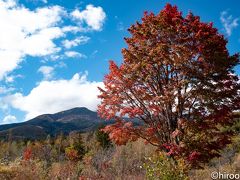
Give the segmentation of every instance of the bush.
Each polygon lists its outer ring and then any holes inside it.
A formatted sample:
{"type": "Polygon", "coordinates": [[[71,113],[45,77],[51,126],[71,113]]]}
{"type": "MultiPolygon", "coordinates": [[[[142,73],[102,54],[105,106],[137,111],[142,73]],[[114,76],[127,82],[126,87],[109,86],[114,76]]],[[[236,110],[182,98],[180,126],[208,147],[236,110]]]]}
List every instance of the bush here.
{"type": "Polygon", "coordinates": [[[109,135],[101,130],[101,128],[100,128],[96,131],[95,135],[96,133],[96,139],[99,145],[104,149],[108,148],[112,146],[111,140],[109,139],[109,135]]]}
{"type": "Polygon", "coordinates": [[[163,180],[187,180],[189,179],[186,173],[185,168],[182,162],[177,162],[172,159],[161,153],[157,153],[159,154],[152,157],[146,158],[146,162],[144,163],[143,167],[146,171],[146,178],[150,180],[160,179],[163,180]]]}
{"type": "Polygon", "coordinates": [[[71,146],[66,148],[65,151],[65,153],[68,159],[72,161],[76,161],[81,160],[86,152],[84,146],[81,144],[73,144],[75,145],[71,145],[71,146]]]}

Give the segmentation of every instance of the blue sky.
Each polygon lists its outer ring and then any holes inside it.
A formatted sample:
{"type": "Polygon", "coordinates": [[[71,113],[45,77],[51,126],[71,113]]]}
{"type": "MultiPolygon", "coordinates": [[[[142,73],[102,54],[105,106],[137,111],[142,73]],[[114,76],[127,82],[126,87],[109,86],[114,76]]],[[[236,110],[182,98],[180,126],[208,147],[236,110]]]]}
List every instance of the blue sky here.
{"type": "MultiPolygon", "coordinates": [[[[99,101],[96,97],[98,93],[97,87],[102,85],[103,76],[108,72],[108,60],[115,60],[119,65],[121,62],[121,49],[126,46],[123,38],[129,36],[127,29],[130,25],[141,19],[144,11],[150,11],[157,13],[164,7],[167,2],[178,6],[185,16],[190,10],[196,15],[200,16],[202,21],[207,22],[212,22],[229,41],[228,46],[229,52],[232,54],[240,51],[240,13],[239,8],[240,4],[237,0],[219,1],[196,0],[188,1],[182,0],[174,1],[152,0],[153,1],[141,0],[118,0],[112,1],[108,0],[82,1],[70,0],[72,1],[56,0],[21,0],[17,1],[11,0],[6,1],[0,0],[0,20],[1,24],[0,33],[0,124],[10,123],[23,121],[44,113],[52,113],[78,106],[85,106],[92,110],[96,110],[96,107],[99,101]]],[[[240,68],[236,68],[236,72],[240,75],[240,68]]]]}

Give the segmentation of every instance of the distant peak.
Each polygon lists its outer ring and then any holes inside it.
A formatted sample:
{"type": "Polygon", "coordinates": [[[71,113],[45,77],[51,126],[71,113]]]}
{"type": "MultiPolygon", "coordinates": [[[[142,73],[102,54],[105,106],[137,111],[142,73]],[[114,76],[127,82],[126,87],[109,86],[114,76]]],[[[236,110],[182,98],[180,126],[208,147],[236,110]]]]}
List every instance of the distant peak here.
{"type": "Polygon", "coordinates": [[[76,107],[74,108],[68,110],[62,111],[61,110],[62,113],[67,112],[76,112],[74,111],[81,112],[79,111],[85,112],[89,111],[90,112],[94,112],[85,107],[76,107]]]}
{"type": "Polygon", "coordinates": [[[85,107],[77,107],[67,110],[56,113],[55,115],[72,115],[76,114],[74,115],[87,114],[96,114],[96,112],[92,111],[85,107]]]}

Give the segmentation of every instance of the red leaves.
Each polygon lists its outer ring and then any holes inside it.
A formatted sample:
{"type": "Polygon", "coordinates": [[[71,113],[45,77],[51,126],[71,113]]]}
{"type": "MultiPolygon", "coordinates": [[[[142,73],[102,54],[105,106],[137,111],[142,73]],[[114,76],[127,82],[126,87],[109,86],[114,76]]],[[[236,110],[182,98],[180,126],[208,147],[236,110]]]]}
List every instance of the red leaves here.
{"type": "Polygon", "coordinates": [[[201,154],[202,153],[196,152],[198,151],[195,151],[191,152],[188,158],[189,161],[192,162],[198,160],[201,154]]]}
{"type": "Polygon", "coordinates": [[[137,107],[133,108],[129,107],[123,107],[121,111],[120,116],[123,117],[127,115],[130,117],[128,118],[132,118],[142,115],[143,113],[142,109],[141,109],[137,107]]]}
{"type": "Polygon", "coordinates": [[[109,61],[109,69],[112,73],[111,76],[106,76],[111,79],[111,77],[118,76],[120,77],[121,75],[121,71],[119,71],[119,69],[117,65],[116,65],[114,61],[109,61]]]}
{"type": "Polygon", "coordinates": [[[166,143],[162,145],[162,146],[167,153],[167,155],[171,157],[175,157],[175,156],[179,155],[180,151],[181,151],[180,147],[175,144],[171,143],[166,143]]]}
{"type": "Polygon", "coordinates": [[[118,145],[125,145],[127,142],[132,141],[136,141],[138,138],[134,132],[134,128],[132,123],[131,122],[127,122],[127,123],[119,121],[119,122],[116,123],[112,125],[109,125],[102,129],[104,132],[109,134],[109,138],[118,145]]]}
{"type": "Polygon", "coordinates": [[[179,11],[178,10],[177,6],[172,6],[171,4],[167,4],[163,10],[161,11],[159,15],[164,18],[164,20],[167,25],[170,25],[175,26],[180,20],[181,22],[182,17],[182,13],[179,11]]]}
{"type": "Polygon", "coordinates": [[[72,161],[76,161],[80,159],[79,158],[78,151],[72,148],[68,148],[68,150],[67,148],[65,153],[68,159],[72,161]]]}
{"type": "Polygon", "coordinates": [[[102,118],[117,120],[116,124],[107,126],[104,130],[116,144],[125,144],[129,141],[133,141],[140,137],[152,144],[160,148],[164,146],[170,156],[174,156],[174,158],[183,158],[186,162],[196,167],[202,163],[206,163],[212,158],[218,156],[217,152],[226,146],[230,141],[231,133],[221,131],[221,127],[231,124],[234,117],[232,112],[240,110],[240,90],[239,79],[234,73],[234,68],[239,62],[239,55],[230,56],[226,47],[227,42],[222,35],[220,35],[212,23],[205,23],[201,21],[199,16],[195,16],[190,12],[185,18],[177,8],[178,7],[167,4],[159,14],[145,13],[141,23],[139,22],[131,26],[129,30],[131,37],[125,38],[128,48],[122,50],[123,58],[123,62],[119,67],[112,61],[110,61],[109,70],[109,74],[105,76],[104,82],[105,88],[100,89],[101,93],[99,97],[102,101],[98,108],[98,112],[102,118]],[[135,127],[129,123],[118,118],[129,117],[133,119],[137,119],[143,124],[135,127]]]}
{"type": "Polygon", "coordinates": [[[150,128],[146,128],[146,135],[150,137],[154,135],[156,132],[156,128],[154,127],[148,127],[150,128]]]}
{"type": "Polygon", "coordinates": [[[23,154],[23,158],[25,161],[29,161],[32,157],[32,149],[29,147],[28,147],[24,150],[23,154]]]}

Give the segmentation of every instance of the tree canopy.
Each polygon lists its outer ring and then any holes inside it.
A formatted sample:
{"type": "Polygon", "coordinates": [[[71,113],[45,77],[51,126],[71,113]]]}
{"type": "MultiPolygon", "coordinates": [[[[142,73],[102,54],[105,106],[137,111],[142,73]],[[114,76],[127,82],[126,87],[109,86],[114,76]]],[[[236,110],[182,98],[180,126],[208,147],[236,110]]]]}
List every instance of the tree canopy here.
{"type": "Polygon", "coordinates": [[[234,69],[239,63],[239,54],[230,55],[226,47],[227,41],[211,23],[205,23],[200,21],[200,17],[189,13],[185,18],[177,7],[167,4],[163,10],[158,14],[149,13],[145,12],[141,22],[137,22],[128,29],[132,37],[124,38],[127,44],[127,48],[122,49],[123,58],[123,62],[120,66],[116,65],[114,61],[110,61],[109,72],[104,79],[105,88],[99,88],[101,92],[100,96],[101,100],[98,111],[102,118],[111,119],[115,119],[116,123],[103,128],[105,132],[109,133],[110,138],[117,144],[125,144],[129,141],[133,141],[142,138],[153,145],[164,151],[170,156],[176,158],[182,158],[188,163],[193,166],[199,166],[210,159],[219,155],[219,150],[223,149],[227,144],[231,142],[231,132],[221,130],[221,127],[226,126],[231,124],[236,116],[234,112],[240,110],[240,86],[238,76],[234,73],[234,69]],[[142,126],[134,126],[132,122],[124,121],[124,117],[134,118],[144,123],[142,126]]]}

